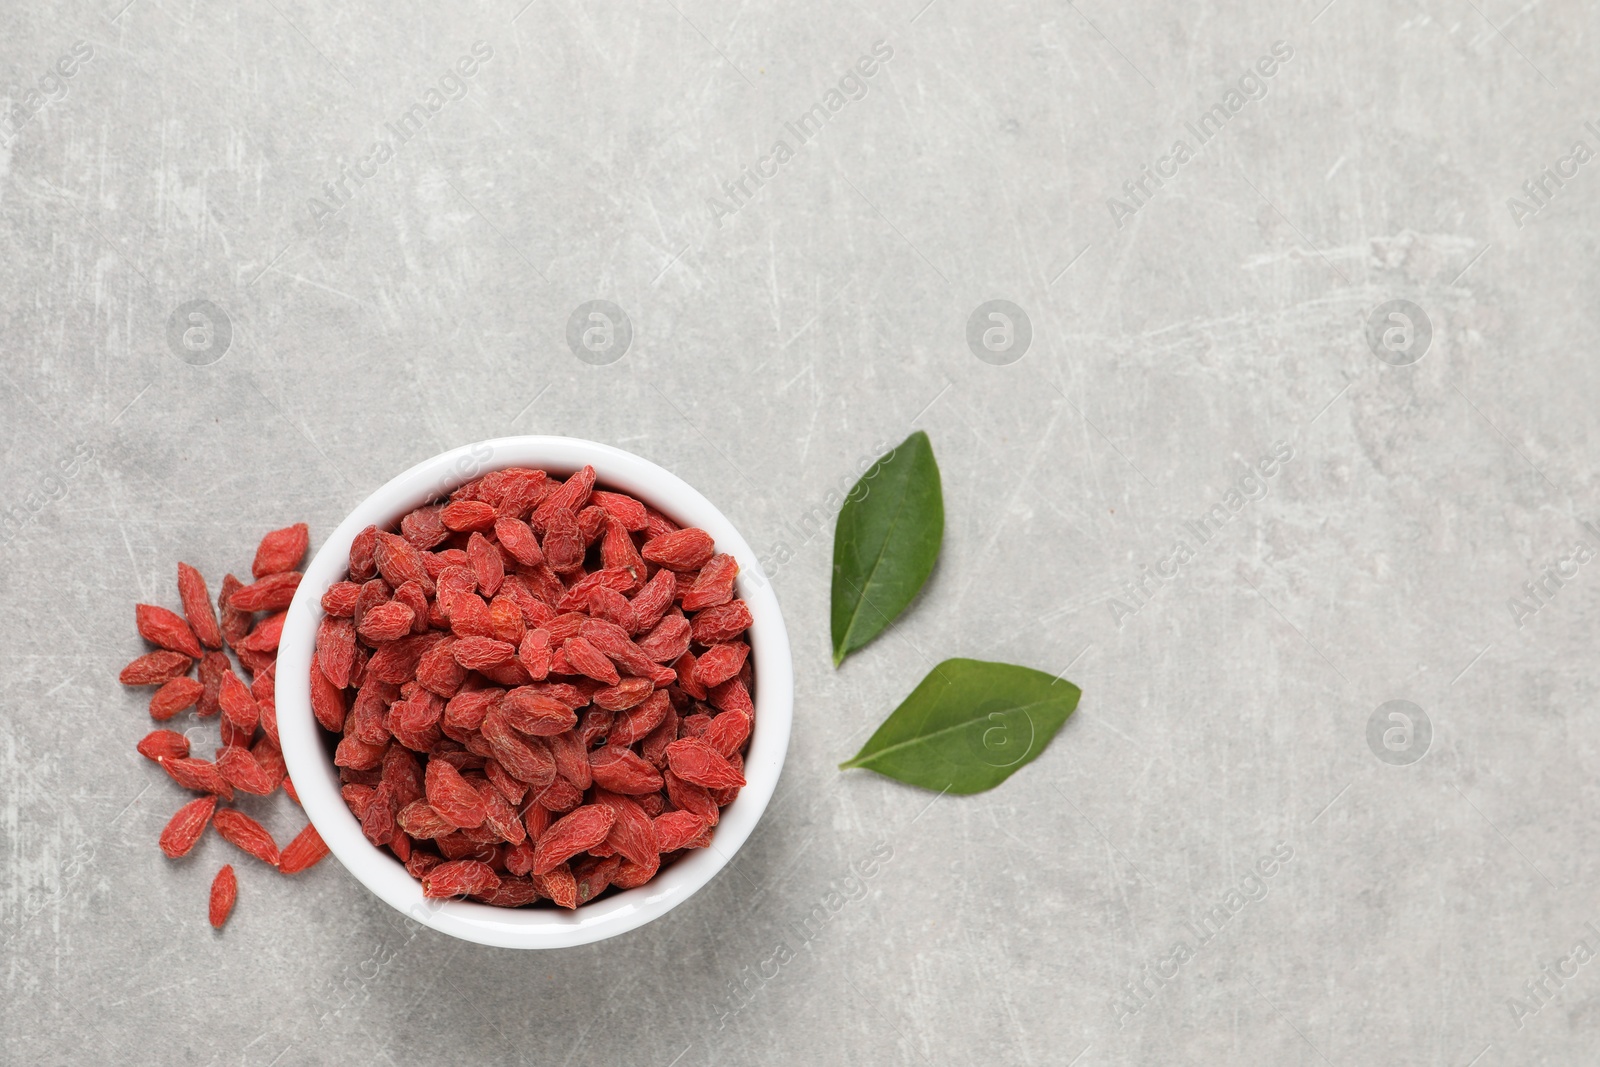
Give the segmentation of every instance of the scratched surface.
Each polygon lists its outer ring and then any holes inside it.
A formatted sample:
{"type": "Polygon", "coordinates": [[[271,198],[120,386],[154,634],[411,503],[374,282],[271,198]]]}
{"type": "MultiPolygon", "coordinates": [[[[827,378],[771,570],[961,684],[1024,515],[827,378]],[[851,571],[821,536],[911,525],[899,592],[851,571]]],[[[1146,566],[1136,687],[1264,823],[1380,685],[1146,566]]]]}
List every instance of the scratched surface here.
{"type": "MultiPolygon", "coordinates": [[[[1591,1062],[1600,1039],[1595,642],[1600,619],[1595,338],[1600,180],[1596,8],[1579,0],[927,3],[577,5],[567,0],[447,5],[104,1],[8,5],[0,14],[0,444],[0,599],[0,1061],[21,1064],[939,1064],[1514,1064],[1591,1062]],[[154,840],[182,797],[133,747],[150,723],[114,672],[137,652],[132,603],[175,604],[174,564],[187,559],[216,584],[268,528],[306,519],[318,540],[369,490],[412,462],[461,443],[516,432],[575,434],[632,449],[681,474],[723,508],[764,556],[792,632],[798,682],[794,738],[778,796],[738,860],[693,900],[651,926],[598,946],[535,955],[484,949],[421,930],[375,901],[333,861],[290,882],[210,837],[187,861],[165,861],[154,840]],[[1045,756],[989,794],[952,799],[836,768],[936,660],[959,654],[1064,671],[1086,695],[1045,756]],[[948,528],[936,575],[901,623],[838,670],[829,667],[827,609],[832,514],[858,466],[917,427],[929,431],[943,472],[948,528]],[[221,936],[203,921],[210,874],[231,860],[242,875],[238,910],[221,936]]],[[[282,841],[301,823],[281,796],[265,819],[282,841]]]]}

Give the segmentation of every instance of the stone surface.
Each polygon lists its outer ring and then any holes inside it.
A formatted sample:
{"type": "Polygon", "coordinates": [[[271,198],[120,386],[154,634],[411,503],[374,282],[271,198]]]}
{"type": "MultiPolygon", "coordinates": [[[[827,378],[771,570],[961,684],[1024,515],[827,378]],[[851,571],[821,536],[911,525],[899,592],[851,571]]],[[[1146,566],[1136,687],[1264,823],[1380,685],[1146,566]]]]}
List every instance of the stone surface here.
{"type": "MultiPolygon", "coordinates": [[[[15,1063],[280,1064],[506,1062],[565,1064],[1509,1064],[1586,1062],[1600,1037],[1598,950],[1594,642],[1600,609],[1596,535],[1596,230],[1600,143],[1594,8],[1581,3],[1009,3],[580,5],[562,0],[471,5],[111,2],[10,5],[0,16],[9,115],[0,126],[0,426],[5,494],[0,671],[0,1059],[15,1063]],[[679,473],[721,506],[766,557],[792,632],[798,679],[795,734],[779,795],[731,868],[684,907],[634,934],[579,950],[519,955],[444,939],[393,915],[331,861],[289,882],[209,838],[187,861],[165,861],[155,837],[182,797],[132,749],[149,722],[114,671],[137,652],[132,603],[176,604],[174,564],[190,560],[216,585],[267,529],[303,518],[318,539],[381,480],[447,446],[515,432],[567,433],[631,448],[679,473]],[[988,795],[941,798],[836,767],[938,658],[998,658],[1067,673],[1086,696],[1046,755],[988,795]],[[869,458],[921,427],[943,467],[948,532],[935,577],[898,626],[834,671],[828,663],[827,602],[834,495],[869,458]],[[204,923],[211,873],[239,865],[239,907],[220,936],[204,923]],[[1556,565],[1568,579],[1536,602],[1523,590],[1556,565]],[[1520,188],[1549,166],[1568,176],[1536,199],[1520,188]]],[[[300,818],[281,797],[266,819],[284,841],[300,818]]]]}

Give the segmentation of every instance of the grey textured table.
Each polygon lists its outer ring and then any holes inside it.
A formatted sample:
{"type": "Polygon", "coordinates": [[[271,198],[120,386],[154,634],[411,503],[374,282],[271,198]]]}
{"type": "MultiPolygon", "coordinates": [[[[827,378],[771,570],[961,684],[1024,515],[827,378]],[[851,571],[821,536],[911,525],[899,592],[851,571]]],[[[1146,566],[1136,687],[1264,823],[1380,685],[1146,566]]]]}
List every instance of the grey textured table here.
{"type": "MultiPolygon", "coordinates": [[[[0,433],[4,440],[0,1019],[5,1063],[298,1064],[501,1062],[552,1064],[1516,1064],[1593,1062],[1600,1040],[1595,773],[1596,485],[1597,13],[1579,1],[1195,3],[657,4],[339,5],[112,1],[8,6],[0,22],[8,110],[0,124],[0,433]],[[634,450],[678,472],[721,506],[765,556],[791,628],[798,680],[795,732],[782,785],[760,829],[729,869],[681,909],[628,937],[539,955],[483,949],[422,931],[374,900],[333,861],[291,882],[209,838],[190,861],[165,861],[154,840],[181,797],[132,747],[149,722],[114,674],[137,651],[132,602],[175,603],[174,563],[192,561],[216,584],[267,529],[304,518],[318,539],[379,482],[418,459],[469,440],[527,431],[585,436],[634,450]],[[990,794],[954,799],[834,768],[940,657],[998,658],[1067,673],[1086,696],[1045,756],[990,794]],[[834,495],[863,461],[918,427],[929,431],[943,470],[949,526],[936,576],[899,626],[836,671],[828,665],[827,602],[834,495]],[[241,902],[220,936],[203,921],[210,872],[238,860],[241,902]]],[[[284,836],[300,819],[284,800],[268,822],[284,836]]]]}

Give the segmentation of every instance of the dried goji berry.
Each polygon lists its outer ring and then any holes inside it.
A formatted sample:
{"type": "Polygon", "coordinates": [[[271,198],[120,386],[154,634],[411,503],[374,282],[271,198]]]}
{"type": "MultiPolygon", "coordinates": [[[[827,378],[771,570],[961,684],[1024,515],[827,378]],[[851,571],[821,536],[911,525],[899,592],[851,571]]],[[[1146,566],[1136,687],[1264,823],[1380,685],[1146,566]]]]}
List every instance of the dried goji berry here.
{"type": "Polygon", "coordinates": [[[195,705],[203,695],[204,687],[200,681],[186,677],[177,677],[163,684],[151,697],[149,705],[149,712],[152,718],[161,721],[169,720],[178,713],[195,705]]]}
{"type": "Polygon", "coordinates": [[[631,749],[617,745],[608,745],[588,754],[594,783],[615,793],[630,795],[654,792],[662,788],[662,776],[657,770],[631,749]]]}
{"type": "Polygon", "coordinates": [[[676,810],[655,817],[653,824],[660,852],[665,853],[688,847],[709,827],[704,819],[690,811],[676,810]]]}
{"type": "Polygon", "coordinates": [[[279,860],[279,851],[269,832],[257,821],[235,809],[225,808],[216,811],[212,817],[212,821],[220,835],[226,840],[265,863],[275,866],[279,860]]]}
{"type": "Polygon", "coordinates": [[[165,608],[146,604],[136,604],[136,623],[139,634],[146,640],[159,647],[197,659],[202,655],[201,645],[194,633],[182,617],[165,608]]]}
{"type": "Polygon", "coordinates": [[[750,648],[742,642],[715,645],[700,654],[696,662],[696,675],[700,685],[708,689],[734,678],[742,667],[750,648]]]}
{"type": "Polygon", "coordinates": [[[161,758],[173,759],[181,759],[189,756],[189,742],[183,735],[171,730],[160,729],[149,732],[137,745],[137,751],[147,758],[158,762],[161,758]]]}
{"type": "Polygon", "coordinates": [[[220,929],[228,919],[237,899],[237,878],[231,865],[225,865],[216,873],[209,891],[208,915],[210,924],[215,928],[220,929]]]}
{"type": "Polygon", "coordinates": [[[736,560],[730,555],[720,554],[712,557],[698,573],[688,589],[684,591],[680,602],[685,612],[693,612],[723,604],[732,598],[738,567],[736,560]]]}
{"type": "Polygon", "coordinates": [[[159,765],[182,787],[193,791],[220,795],[225,799],[232,799],[233,793],[231,785],[222,777],[213,763],[196,757],[170,759],[158,758],[159,765]]]}
{"type": "Polygon", "coordinates": [[[281,850],[278,865],[279,871],[284,874],[294,874],[313,866],[328,854],[329,850],[314,826],[308,824],[281,850]]]}
{"type": "Polygon", "coordinates": [[[696,617],[692,626],[693,640],[704,645],[713,645],[730,641],[738,637],[754,623],[747,604],[742,600],[734,600],[727,603],[703,610],[696,617]]]}
{"type": "Polygon", "coordinates": [[[470,894],[490,894],[498,887],[499,877],[490,866],[477,860],[463,859],[441,863],[428,870],[421,879],[424,896],[431,898],[446,898],[470,894]]]}
{"type": "Polygon", "coordinates": [[[276,611],[286,609],[290,604],[302,577],[298,571],[289,571],[270,574],[236,590],[228,598],[227,606],[237,612],[276,611]]]}
{"type": "Polygon", "coordinates": [[[211,818],[216,804],[216,796],[205,796],[189,802],[179,809],[167,823],[159,838],[160,849],[170,858],[176,858],[186,855],[198,841],[211,818]]]}
{"type": "Polygon", "coordinates": [[[216,613],[211,601],[209,592],[202,575],[193,567],[181,561],[178,565],[178,589],[187,623],[202,645],[212,649],[221,649],[222,638],[216,613]]]}
{"type": "Polygon", "coordinates": [[[554,822],[535,844],[534,875],[546,875],[568,859],[603,842],[616,819],[615,813],[608,807],[597,803],[581,806],[554,822]]]}
{"type": "Polygon", "coordinates": [[[219,774],[237,790],[257,795],[267,795],[273,792],[282,778],[282,774],[273,775],[263,768],[247,748],[230,745],[223,748],[217,755],[216,764],[219,774]]]}
{"type": "Polygon", "coordinates": [[[130,662],[119,674],[119,683],[130,686],[160,686],[187,673],[193,661],[189,656],[176,652],[163,650],[145,654],[130,662]]]}
{"type": "Polygon", "coordinates": [[[714,543],[710,535],[696,526],[662,534],[647,541],[640,552],[644,559],[676,571],[698,571],[713,557],[714,543]]]}

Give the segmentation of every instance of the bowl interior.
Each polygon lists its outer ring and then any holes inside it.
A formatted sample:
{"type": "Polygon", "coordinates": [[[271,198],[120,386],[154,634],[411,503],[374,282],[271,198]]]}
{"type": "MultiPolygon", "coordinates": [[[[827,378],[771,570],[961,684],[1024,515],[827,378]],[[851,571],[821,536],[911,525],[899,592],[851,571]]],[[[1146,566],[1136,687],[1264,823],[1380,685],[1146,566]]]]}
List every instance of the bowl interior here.
{"type": "Polygon", "coordinates": [[[316,553],[291,604],[280,643],[276,692],[279,731],[286,763],[305,811],[336,858],[378,897],[418,921],[446,933],[483,944],[525,948],[567,947],[613,936],[648,922],[685,900],[714,876],[749,836],[774,791],[786,751],[792,714],[793,674],[787,637],[775,594],[762,575],[755,554],[726,517],[699,492],[658,465],[614,447],[573,438],[528,436],[492,440],[462,447],[424,461],[390,481],[354,509],[316,553]],[[340,794],[338,771],[310,710],[309,673],[324,591],[347,575],[350,543],[368,524],[389,530],[403,514],[488,471],[513,466],[538,467],[564,477],[588,464],[596,468],[598,484],[633,495],[683,525],[699,526],[740,563],[735,593],[749,605],[753,621],[749,635],[755,682],[755,717],[745,759],[746,786],[723,812],[709,848],[691,850],[642,887],[615,893],[571,911],[541,907],[508,909],[467,901],[425,899],[420,885],[391,854],[368,843],[340,794]]]}

